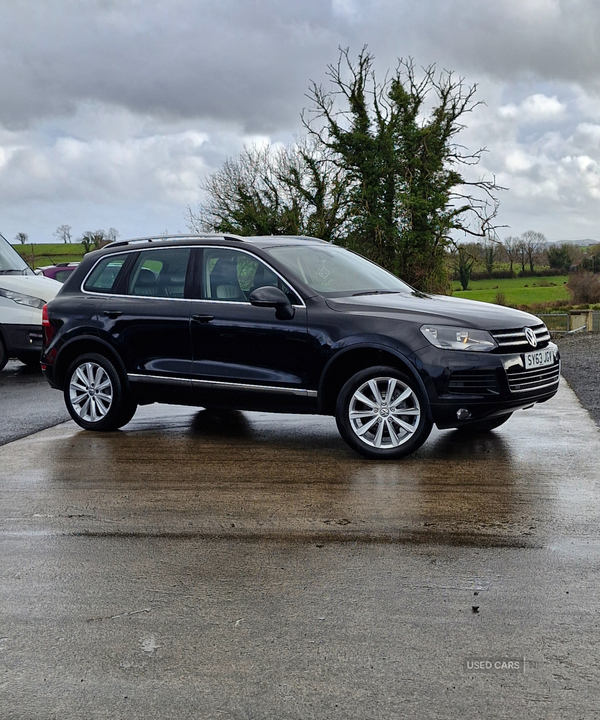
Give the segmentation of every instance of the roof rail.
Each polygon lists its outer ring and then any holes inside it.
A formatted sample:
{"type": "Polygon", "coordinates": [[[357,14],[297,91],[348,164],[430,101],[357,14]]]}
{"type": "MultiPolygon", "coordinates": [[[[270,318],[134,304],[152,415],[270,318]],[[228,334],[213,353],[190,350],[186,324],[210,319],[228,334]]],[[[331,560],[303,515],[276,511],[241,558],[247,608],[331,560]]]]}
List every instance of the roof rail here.
{"type": "Polygon", "coordinates": [[[126,246],[132,243],[157,241],[177,239],[211,239],[215,238],[239,241],[244,241],[244,237],[232,234],[212,233],[187,233],[185,234],[147,236],[143,236],[120,241],[116,241],[109,243],[110,247],[126,246]]]}
{"type": "Polygon", "coordinates": [[[273,237],[281,237],[281,238],[297,240],[311,242],[317,242],[329,244],[333,241],[326,241],[322,239],[311,236],[297,235],[282,235],[280,236],[270,236],[273,237]]]}

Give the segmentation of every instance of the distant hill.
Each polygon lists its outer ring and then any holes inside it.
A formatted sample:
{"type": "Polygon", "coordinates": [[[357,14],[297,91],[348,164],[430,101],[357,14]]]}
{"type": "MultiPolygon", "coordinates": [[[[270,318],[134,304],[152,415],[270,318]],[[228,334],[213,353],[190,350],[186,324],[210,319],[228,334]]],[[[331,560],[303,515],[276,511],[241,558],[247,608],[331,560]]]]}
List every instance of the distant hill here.
{"type": "Polygon", "coordinates": [[[592,239],[588,238],[586,239],[572,239],[556,240],[548,241],[547,245],[555,245],[559,246],[563,244],[567,244],[582,247],[586,247],[595,245],[600,244],[600,239],[592,239]]]}

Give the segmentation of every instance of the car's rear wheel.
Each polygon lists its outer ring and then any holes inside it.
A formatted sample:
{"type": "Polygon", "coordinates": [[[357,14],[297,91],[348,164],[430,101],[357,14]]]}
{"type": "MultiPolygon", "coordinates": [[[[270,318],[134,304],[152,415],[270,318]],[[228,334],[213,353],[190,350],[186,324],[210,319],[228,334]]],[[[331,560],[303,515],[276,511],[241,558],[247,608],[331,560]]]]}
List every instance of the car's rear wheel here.
{"type": "Polygon", "coordinates": [[[336,421],[340,433],[349,446],[366,457],[381,460],[401,458],[415,451],[425,442],[430,433],[432,424],[427,412],[426,400],[416,381],[392,367],[381,366],[366,369],[355,374],[343,386],[338,398],[336,409],[336,421]]]}
{"type": "Polygon", "coordinates": [[[138,406],[124,387],[120,375],[110,360],[101,354],[89,353],[79,357],[72,363],[67,372],[64,388],[64,395],[66,406],[72,418],[84,429],[102,431],[116,430],[130,421],[138,406]]]}

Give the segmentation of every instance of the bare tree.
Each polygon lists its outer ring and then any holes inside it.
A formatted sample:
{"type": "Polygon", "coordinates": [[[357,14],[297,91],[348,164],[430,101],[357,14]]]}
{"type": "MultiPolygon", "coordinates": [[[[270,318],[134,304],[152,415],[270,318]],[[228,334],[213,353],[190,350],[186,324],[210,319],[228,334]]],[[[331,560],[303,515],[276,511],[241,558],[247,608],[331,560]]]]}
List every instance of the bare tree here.
{"type": "MultiPolygon", "coordinates": [[[[534,264],[539,260],[545,249],[546,245],[546,238],[542,233],[530,230],[523,233],[521,239],[523,246],[522,253],[524,254],[525,260],[529,265],[530,273],[534,275],[534,264]]],[[[522,262],[523,270],[525,269],[525,262],[522,262]]]]}
{"type": "Polygon", "coordinates": [[[520,238],[512,236],[509,236],[504,239],[503,244],[504,250],[508,259],[510,266],[510,272],[512,276],[514,274],[513,265],[518,260],[519,256],[519,248],[520,238]]]}
{"type": "Polygon", "coordinates": [[[66,244],[71,243],[72,239],[72,227],[67,224],[63,224],[57,228],[53,234],[58,239],[66,244]]]}
{"type": "Polygon", "coordinates": [[[21,232],[20,232],[15,236],[15,240],[16,240],[22,244],[26,243],[29,237],[27,233],[21,232]]]}
{"type": "Polygon", "coordinates": [[[526,270],[527,254],[525,244],[522,238],[519,238],[516,247],[517,254],[518,260],[521,266],[521,274],[524,275],[526,274],[526,270]]]}
{"type": "Polygon", "coordinates": [[[345,186],[343,173],[314,142],[304,138],[287,147],[245,147],[238,156],[227,159],[221,169],[209,175],[201,186],[208,198],[194,211],[188,207],[187,218],[188,227],[195,232],[213,231],[235,233],[243,235],[280,234],[308,234],[330,241],[336,240],[347,216],[344,204],[345,186]]]}
{"type": "Polygon", "coordinates": [[[113,227],[111,227],[106,234],[106,239],[110,242],[115,242],[119,236],[119,232],[113,227]]]}

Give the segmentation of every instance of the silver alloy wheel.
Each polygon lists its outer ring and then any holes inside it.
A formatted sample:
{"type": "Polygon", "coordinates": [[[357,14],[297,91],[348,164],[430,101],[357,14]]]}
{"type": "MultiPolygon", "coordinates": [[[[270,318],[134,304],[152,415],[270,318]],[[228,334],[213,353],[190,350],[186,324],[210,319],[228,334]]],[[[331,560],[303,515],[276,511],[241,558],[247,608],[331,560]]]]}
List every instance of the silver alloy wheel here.
{"type": "Polygon", "coordinates": [[[88,361],[77,367],[70,380],[69,389],[70,398],[73,409],[80,418],[87,422],[97,422],[106,417],[113,403],[113,384],[106,370],[100,365],[94,362],[88,361]]]}
{"type": "Polygon", "coordinates": [[[352,429],[361,442],[378,449],[389,449],[401,446],[413,437],[418,428],[421,416],[421,409],[417,396],[409,386],[394,377],[378,377],[370,379],[359,387],[351,397],[348,410],[350,423],[352,429]]]}

